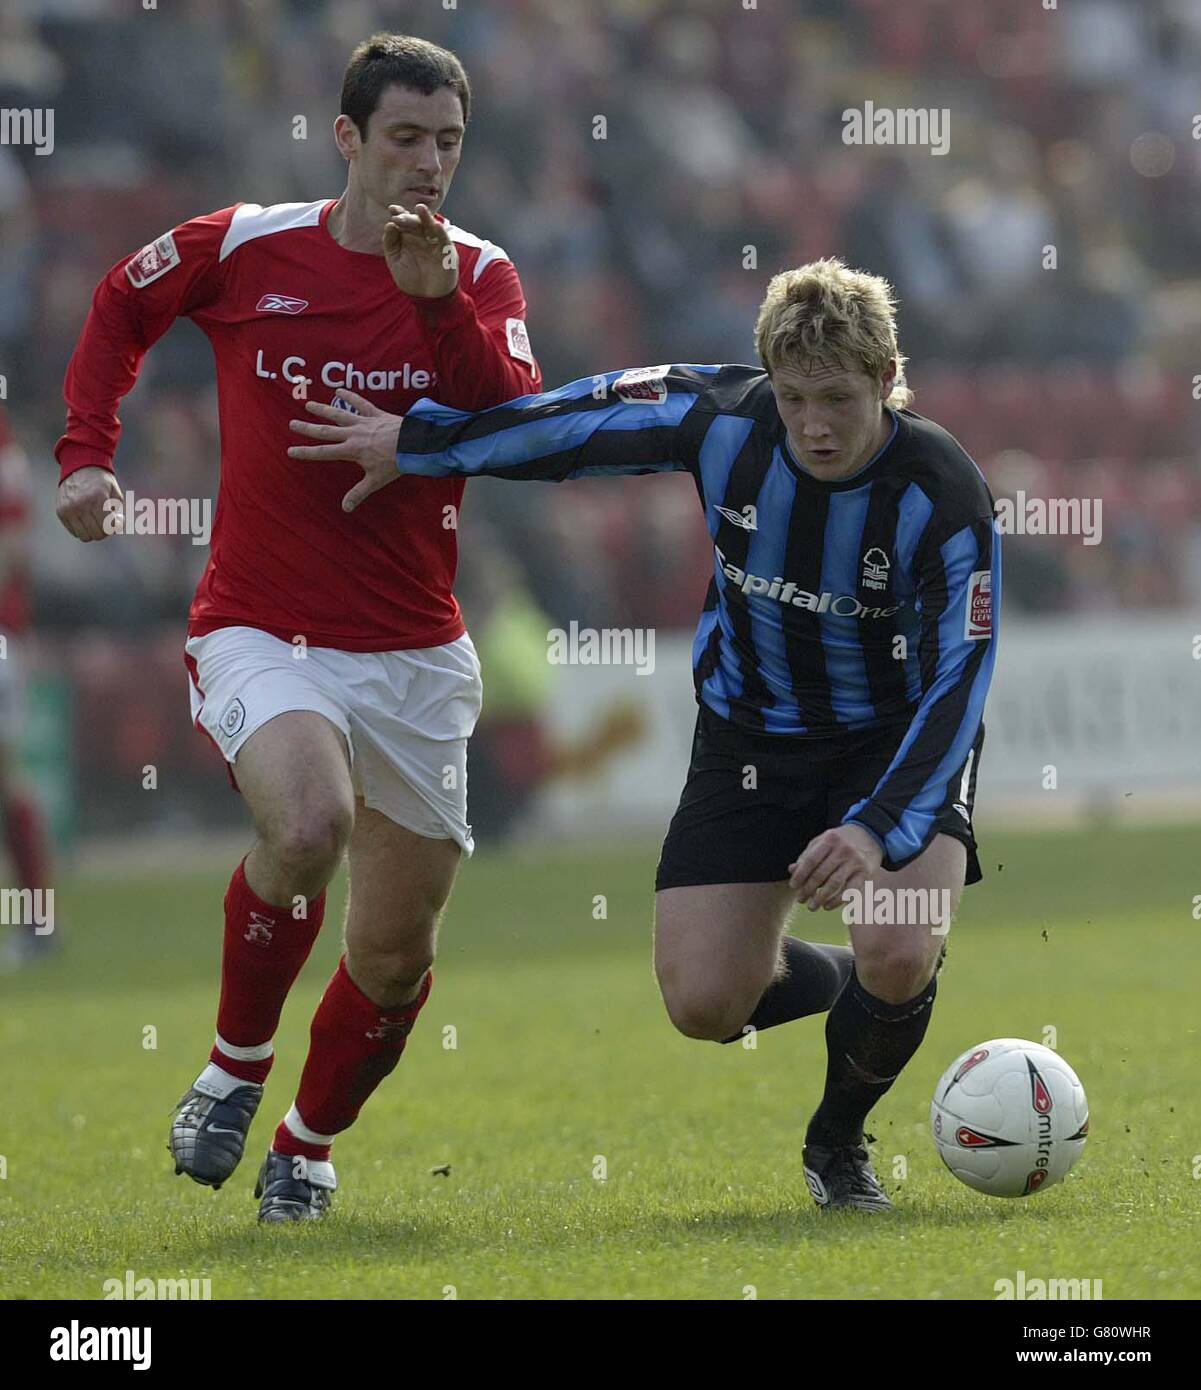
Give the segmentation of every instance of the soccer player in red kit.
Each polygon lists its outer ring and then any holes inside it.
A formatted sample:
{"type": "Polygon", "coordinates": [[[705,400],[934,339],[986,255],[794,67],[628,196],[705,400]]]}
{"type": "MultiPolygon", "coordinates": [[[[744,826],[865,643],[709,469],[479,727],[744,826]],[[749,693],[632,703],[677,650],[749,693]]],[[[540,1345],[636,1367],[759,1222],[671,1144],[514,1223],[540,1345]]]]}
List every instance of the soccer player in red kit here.
{"type": "MultiPolygon", "coordinates": [[[[5,642],[0,667],[0,807],[11,868],[20,889],[43,890],[49,887],[49,842],[40,805],[20,772],[20,744],[23,719],[23,666],[19,644],[28,630],[30,617],[29,538],[32,519],[28,457],[11,432],[4,406],[0,405],[0,632],[5,642]]],[[[8,972],[47,952],[54,945],[53,925],[31,919],[12,924],[0,950],[0,971],[8,972]]]]}
{"type": "Polygon", "coordinates": [[[145,352],[179,315],[189,316],[210,337],[216,360],[222,442],[221,477],[209,559],[190,612],[186,653],[194,720],[220,747],[252,814],[258,837],[228,885],[217,1038],[208,1062],[179,1104],[169,1143],[178,1171],[218,1188],[238,1163],[273,1060],[272,1040],[284,1001],[321,928],[327,882],[347,851],[350,887],[344,954],[312,1021],[310,1048],[295,1102],[278,1128],[259,1175],[260,1221],[305,1219],[323,1214],[336,1184],[329,1147],[398,1060],[429,990],[437,924],[462,854],[473,850],[466,814],[466,742],[481,707],[479,665],[452,591],[461,482],[414,479],[348,515],[340,502],[357,468],[330,477],[288,460],[289,423],[302,399],[332,400],[346,387],[399,414],[428,392],[462,409],[485,408],[536,389],[540,374],[526,335],[523,288],[505,252],[438,215],[459,161],[471,103],[467,76],[455,55],[417,38],[379,34],[356,48],[345,75],[334,138],[350,169],[341,199],[264,207],[243,203],[184,223],[109,270],[98,290],[65,380],[69,426],[59,445],[59,518],[82,541],[104,536],[105,504],[121,495],[111,467],[119,430],[115,407],[134,382],[145,352]]]}

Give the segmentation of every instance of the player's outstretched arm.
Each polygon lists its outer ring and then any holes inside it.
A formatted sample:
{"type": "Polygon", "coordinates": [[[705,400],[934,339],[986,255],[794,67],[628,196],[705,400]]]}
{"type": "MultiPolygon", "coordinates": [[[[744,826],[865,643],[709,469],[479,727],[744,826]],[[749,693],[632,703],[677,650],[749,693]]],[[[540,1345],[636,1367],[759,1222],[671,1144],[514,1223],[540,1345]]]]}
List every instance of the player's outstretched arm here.
{"type": "Polygon", "coordinates": [[[400,474],[439,477],[493,476],[521,480],[561,481],[599,474],[641,473],[693,469],[701,430],[691,429],[690,414],[719,367],[680,365],[608,373],[581,379],[548,393],[520,397],[482,412],[458,411],[423,398],[402,418],[381,411],[345,389],[337,394],[355,407],[358,416],[313,401],[305,410],[327,423],[293,420],[292,429],[323,444],[289,448],[290,457],[317,461],[350,460],[364,468],[364,480],[343,499],[346,511],[400,474]],[[385,461],[385,445],[391,443],[391,463],[385,461]]]}
{"type": "Polygon", "coordinates": [[[949,782],[963,767],[976,738],[995,661],[996,608],[1000,586],[1000,547],[990,517],[982,514],[954,530],[954,523],[938,530],[927,550],[918,589],[922,618],[920,642],[923,692],[903,742],[872,794],[849,809],[842,824],[814,838],[790,868],[790,883],[799,901],[813,908],[837,909],[843,905],[845,890],[858,890],[877,867],[895,871],[922,854],[937,832],[937,816],[946,798],[949,782]]]}
{"type": "Polygon", "coordinates": [[[885,869],[896,870],[922,853],[937,833],[937,818],[951,782],[966,762],[980,727],[995,663],[1001,575],[999,538],[990,515],[974,519],[936,547],[931,545],[917,591],[922,617],[920,644],[923,693],[901,746],[870,796],[848,810],[843,828],[866,827],[883,846],[885,869]]]}

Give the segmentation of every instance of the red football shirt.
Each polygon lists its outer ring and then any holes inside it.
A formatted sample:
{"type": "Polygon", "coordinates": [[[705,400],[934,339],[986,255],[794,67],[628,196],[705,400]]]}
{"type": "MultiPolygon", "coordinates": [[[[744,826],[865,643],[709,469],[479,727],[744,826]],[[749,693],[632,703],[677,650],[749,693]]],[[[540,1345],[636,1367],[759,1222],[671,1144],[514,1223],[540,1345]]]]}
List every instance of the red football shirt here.
{"type": "Polygon", "coordinates": [[[304,398],[330,402],[340,386],[355,390],[389,412],[402,413],[423,395],[465,411],[482,409],[539,389],[539,373],[525,329],[525,301],[518,275],[502,249],[446,223],[460,258],[459,287],[443,299],[421,300],[397,290],[383,257],[345,250],[325,226],[335,200],[304,204],[239,204],[184,223],[111,269],[100,283],[66,376],[67,430],[55,449],[63,477],[89,464],[110,468],[120,434],[117,405],[134,383],[146,351],[180,315],[189,317],[207,334],[215,353],[221,434],[221,476],[208,562],[190,609],[188,634],[197,636],[228,625],[256,626],[288,641],[301,634],[310,645],[365,651],[435,646],[453,640],[465,630],[452,589],[457,557],[455,524],[463,480],[400,477],[346,515],[340,499],[362,475],[352,463],[323,464],[289,459],[290,419],[304,416],[304,398]]]}

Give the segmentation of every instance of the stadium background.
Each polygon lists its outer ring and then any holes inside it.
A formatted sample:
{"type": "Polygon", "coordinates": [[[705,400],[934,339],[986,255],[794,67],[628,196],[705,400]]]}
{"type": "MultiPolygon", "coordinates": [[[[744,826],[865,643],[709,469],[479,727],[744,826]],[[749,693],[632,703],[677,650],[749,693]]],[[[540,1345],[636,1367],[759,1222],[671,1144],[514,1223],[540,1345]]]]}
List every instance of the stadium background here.
{"type": "MultiPolygon", "coordinates": [[[[205,553],[183,536],[73,546],[53,518],[53,442],[62,429],[61,378],[96,281],[107,266],[176,221],[231,202],[303,200],[340,193],[344,171],[329,136],[341,71],[352,44],[374,26],[410,29],[455,47],[471,72],[478,101],[447,215],[508,249],[527,287],[531,333],[549,385],[617,366],[672,360],[754,360],[749,325],[773,271],[831,251],[892,278],[917,407],[954,431],[984,468],[997,495],[1103,498],[1104,539],[1010,537],[1006,549],[1006,630],[1057,615],[1083,624],[1108,651],[1119,626],[1194,610],[1201,595],[1201,488],[1192,382],[1201,317],[1201,144],[1194,137],[1201,8],[1191,0],[1076,0],[1053,17],[1028,0],[761,4],[751,13],[733,0],[473,3],[191,3],[150,11],[116,0],[17,0],[0,19],[0,106],[56,109],[54,155],[0,146],[0,352],[13,428],[36,473],[34,666],[42,674],[31,758],[53,797],[60,831],[152,834],[239,823],[216,758],[186,721],[181,622],[205,553]],[[870,97],[879,105],[950,108],[950,153],[843,145],[840,113],[870,97]],[[161,769],[154,795],[140,787],[145,764],[161,769]],[[1043,247],[1056,247],[1058,268],[1044,269],[1043,247]],[[60,758],[68,719],[75,756],[60,758]]],[[[692,489],[670,477],[561,488],[472,484],[463,516],[461,599],[479,640],[490,586],[526,592],[547,626],[652,627],[662,643],[693,624],[710,562],[692,489]]],[[[214,497],[218,473],[215,392],[208,343],[185,321],[156,346],[124,411],[118,476],[141,497],[214,497]]],[[[588,790],[586,820],[602,817],[630,794],[619,757],[588,790]]],[[[578,712],[579,672],[570,698],[542,672],[527,700],[578,712]]],[[[679,680],[618,678],[617,697],[658,701],[679,680]]],[[[1177,679],[1195,684],[1190,617],[1179,624],[1177,679]]],[[[652,719],[649,734],[674,758],[685,745],[652,719]]],[[[1135,691],[1106,718],[1140,722],[1135,691]]],[[[661,822],[662,800],[646,807],[647,828],[661,822]]],[[[1167,757],[1181,779],[1197,761],[1167,757]]],[[[1134,725],[1122,741],[1138,762],[1134,725]]]]}
{"type": "MultiPolygon", "coordinates": [[[[214,1297],[508,1297],[773,1297],[993,1297],[993,1280],[1019,1270],[1105,1278],[1107,1298],[1195,1296],[1196,1134],[1180,1083],[1195,1058],[1195,792],[1201,785],[1199,423],[1193,389],[1201,316],[1200,4],[1193,0],[981,0],[653,0],[372,3],[266,0],[7,0],[0,15],[0,108],[54,108],[54,154],[0,145],[0,402],[34,472],[33,631],[14,645],[31,677],[25,754],[56,814],[62,951],[1,983],[0,1053],[9,1059],[0,1118],[3,1297],[99,1296],[105,1277],[211,1274],[214,1297]],[[104,268],[182,219],[228,204],[338,196],[345,176],[329,136],[343,64],[356,41],[386,26],[452,46],[471,72],[477,105],[447,215],[508,249],[527,287],[530,331],[549,386],[598,370],[670,360],[752,360],[750,323],[771,273],[831,252],[892,278],[917,406],[953,430],[984,467],[996,494],[1103,500],[1103,538],[1007,536],[1005,622],[980,793],[987,879],[966,899],[930,1037],[879,1113],[878,1165],[904,1208],[906,1239],[817,1228],[798,1173],[798,1116],[824,1065],[820,1026],[776,1030],[755,1052],[700,1048],[669,1030],[646,965],[651,881],[660,834],[683,777],[692,714],[684,653],[711,562],[692,487],[670,476],[545,487],[472,482],[463,511],[461,599],[484,660],[488,717],[502,720],[493,818],[450,903],[435,1001],[392,1084],[339,1146],[339,1221],[306,1245],[303,1271],[254,1232],[248,1178],[212,1195],[168,1177],[164,1119],[206,1045],[216,990],[220,896],[248,825],[214,752],[187,721],[182,627],[204,551],[185,538],[131,536],[76,545],[53,518],[63,369],[104,268]],[[984,1035],[1047,1039],[1048,1023],[1087,1084],[1098,1122],[1074,1180],[1032,1204],[989,1204],[940,1169],[926,1130],[930,1087],[947,1060],[984,1035]],[[841,111],[875,104],[951,109],[951,153],[844,145],[841,111]],[[570,624],[654,631],[657,669],[547,666],[546,633],[570,624]],[[578,777],[538,793],[548,737],[574,743],[578,777]],[[599,765],[588,745],[628,743],[599,765]]],[[[218,447],[212,361],[200,332],[181,322],[154,348],[126,405],[117,474],[142,497],[215,497],[218,447]]],[[[344,883],[334,881],[328,926],[285,1011],[271,1109],[295,1086],[311,1010],[334,964],[344,883]]]]}
{"type": "MultiPolygon", "coordinates": [[[[164,4],[157,13],[118,0],[19,0],[0,19],[0,105],[57,112],[53,157],[0,146],[0,356],[13,429],[35,465],[35,636],[30,655],[39,676],[30,758],[55,807],[60,835],[151,834],[238,823],[216,756],[188,729],[180,651],[182,620],[205,554],[187,536],[73,546],[56,526],[51,448],[63,425],[60,381],[93,288],[106,266],[178,220],[235,201],[305,200],[338,195],[344,173],[329,136],[342,66],[356,39],[377,26],[413,29],[460,52],[477,98],[448,214],[512,255],[527,289],[532,336],[549,386],[598,370],[665,360],[753,360],[750,326],[767,279],[776,270],[829,252],[888,275],[899,294],[915,406],[957,433],[1001,495],[1103,498],[1104,539],[1011,537],[1006,548],[1007,636],[1028,620],[1078,619],[1107,652],[1120,625],[1186,612],[1201,599],[1201,472],[1192,390],[1201,323],[1201,144],[1194,137],[1201,8],[1194,0],[1076,0],[1053,17],[1028,0],[164,4]],[[950,108],[950,152],[845,146],[840,112],[870,96],[879,105],[950,108]],[[160,768],[159,790],[141,789],[142,768],[160,768]]],[[[688,632],[711,562],[691,488],[669,477],[555,488],[473,484],[463,513],[461,599],[481,646],[498,584],[541,623],[688,632]]],[[[215,392],[208,343],[182,322],[152,352],[122,413],[121,482],[142,497],[214,497],[218,472],[215,392]]],[[[1142,760],[1137,709],[1174,681],[1195,684],[1188,619],[1147,692],[1122,693],[1107,717],[1149,791],[1161,769],[1182,782],[1198,769],[1168,749],[1142,760]]],[[[639,804],[636,749],[612,761],[586,791],[560,790],[535,828],[613,819],[639,804]]],[[[605,686],[648,707],[679,688],[677,668],[648,681],[576,678],[568,688],[545,673],[503,673],[552,723],[605,686]]],[[[666,767],[686,746],[687,703],[646,729],[666,767]]],[[[1088,758],[1093,783],[1129,783],[1135,768],[1088,758]]],[[[1077,697],[1025,721],[1081,724],[1077,697]]],[[[1027,729],[1029,766],[1056,761],[1027,729]]],[[[661,822],[664,797],[642,807],[647,828],[661,822]]]]}

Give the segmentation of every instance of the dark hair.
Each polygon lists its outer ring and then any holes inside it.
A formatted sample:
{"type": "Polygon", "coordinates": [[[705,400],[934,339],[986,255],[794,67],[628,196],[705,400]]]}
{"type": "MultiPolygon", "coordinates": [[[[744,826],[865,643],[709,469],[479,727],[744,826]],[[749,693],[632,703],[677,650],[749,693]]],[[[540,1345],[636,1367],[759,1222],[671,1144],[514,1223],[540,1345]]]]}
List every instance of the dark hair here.
{"type": "Polygon", "coordinates": [[[471,89],[465,69],[455,54],[423,39],[401,34],[377,33],[358,45],[352,54],[344,76],[341,95],[341,112],[353,120],[365,141],[369,117],[377,108],[382,90],[393,83],[430,95],[444,85],[450,87],[459,97],[464,123],[468,122],[471,100],[471,89]]]}

